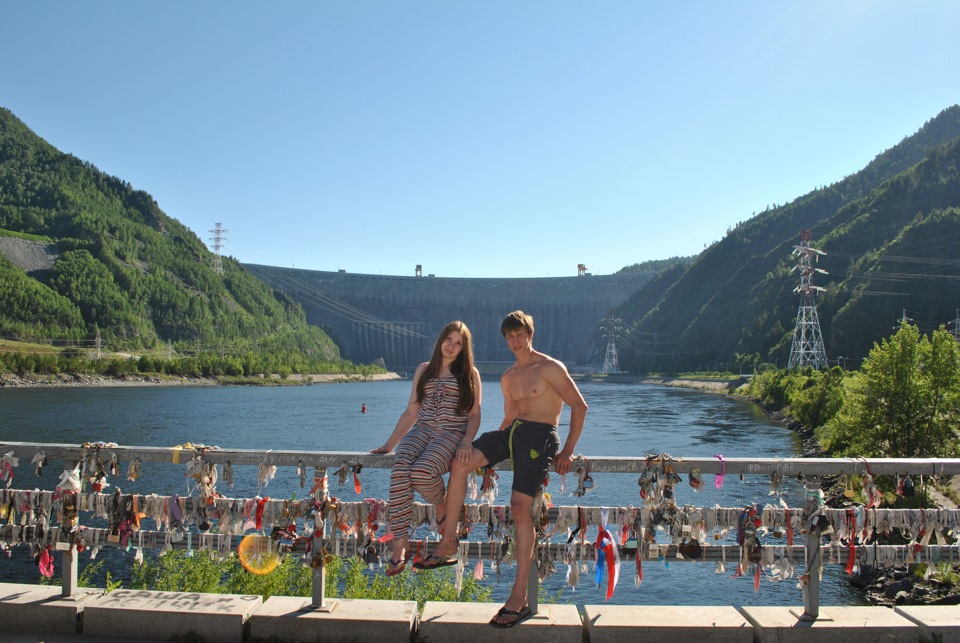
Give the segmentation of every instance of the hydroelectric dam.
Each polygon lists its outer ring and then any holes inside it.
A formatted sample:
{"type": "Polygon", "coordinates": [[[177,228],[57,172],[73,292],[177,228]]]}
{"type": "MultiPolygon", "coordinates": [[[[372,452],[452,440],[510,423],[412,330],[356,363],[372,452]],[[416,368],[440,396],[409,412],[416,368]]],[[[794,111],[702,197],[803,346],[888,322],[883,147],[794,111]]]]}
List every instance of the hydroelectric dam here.
{"type": "Polygon", "coordinates": [[[535,325],[534,347],[564,362],[568,367],[603,362],[607,342],[598,328],[605,316],[655,277],[655,272],[627,274],[536,278],[445,278],[432,276],[393,276],[296,269],[254,264],[242,265],[272,288],[286,292],[304,308],[308,322],[323,328],[339,346],[343,358],[358,363],[382,362],[390,371],[411,371],[430,356],[436,336],[447,322],[460,319],[472,330],[475,359],[483,372],[492,372],[514,361],[501,335],[499,325],[506,314],[518,308],[533,316],[535,325]]]}

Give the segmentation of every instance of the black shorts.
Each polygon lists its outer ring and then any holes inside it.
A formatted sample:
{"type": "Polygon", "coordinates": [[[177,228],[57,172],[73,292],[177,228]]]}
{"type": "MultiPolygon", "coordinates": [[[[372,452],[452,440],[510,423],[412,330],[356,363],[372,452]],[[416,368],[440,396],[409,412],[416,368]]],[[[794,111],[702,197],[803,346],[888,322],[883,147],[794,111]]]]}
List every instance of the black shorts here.
{"type": "Polygon", "coordinates": [[[512,460],[513,478],[512,490],[534,497],[540,488],[548,471],[560,449],[560,440],[556,426],[516,418],[511,425],[502,430],[484,433],[473,442],[473,446],[483,453],[489,464],[493,465],[509,458],[512,460]]]}

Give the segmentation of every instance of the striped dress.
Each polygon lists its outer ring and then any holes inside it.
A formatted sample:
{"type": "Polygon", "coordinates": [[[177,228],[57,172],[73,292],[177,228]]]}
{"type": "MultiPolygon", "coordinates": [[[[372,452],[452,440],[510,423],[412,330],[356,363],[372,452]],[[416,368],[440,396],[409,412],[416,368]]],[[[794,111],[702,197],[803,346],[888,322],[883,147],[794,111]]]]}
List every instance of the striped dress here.
{"type": "Polygon", "coordinates": [[[456,412],[460,389],[454,377],[432,378],[425,383],[424,395],[416,423],[400,442],[396,449],[393,467],[391,472],[389,524],[395,538],[411,538],[414,529],[411,518],[414,499],[414,491],[419,492],[426,502],[436,505],[442,503],[445,497],[445,487],[442,475],[448,472],[457,448],[465,435],[467,426],[467,415],[456,412]]]}

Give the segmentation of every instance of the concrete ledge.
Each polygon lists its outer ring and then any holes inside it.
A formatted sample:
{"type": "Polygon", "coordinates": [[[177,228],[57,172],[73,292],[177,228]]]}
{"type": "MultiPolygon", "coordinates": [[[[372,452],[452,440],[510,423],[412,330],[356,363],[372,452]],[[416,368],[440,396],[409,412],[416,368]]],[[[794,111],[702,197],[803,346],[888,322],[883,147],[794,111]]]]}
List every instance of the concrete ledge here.
{"type": "Polygon", "coordinates": [[[916,606],[901,606],[895,607],[895,612],[917,624],[920,629],[922,639],[934,641],[960,641],[960,606],[932,605],[918,605],[916,606]]]}
{"type": "Polygon", "coordinates": [[[417,620],[417,603],[413,601],[366,600],[360,599],[325,599],[325,605],[332,608],[329,612],[310,609],[311,599],[298,597],[272,596],[250,617],[250,638],[255,639],[268,639],[293,642],[380,641],[409,641],[417,620]]]}
{"type": "Polygon", "coordinates": [[[0,630],[12,632],[76,634],[78,630],[78,616],[89,602],[102,595],[103,590],[79,590],[75,598],[65,599],[61,597],[62,589],[58,586],[48,586],[25,584],[0,583],[0,630]]]}
{"type": "Polygon", "coordinates": [[[207,641],[230,643],[243,640],[245,625],[250,616],[263,602],[260,596],[248,595],[208,594],[135,590],[117,590],[93,600],[83,608],[83,636],[145,639],[170,638],[174,636],[184,636],[192,633],[207,641]]]}
{"type": "Polygon", "coordinates": [[[587,638],[590,642],[649,640],[703,641],[719,643],[752,643],[754,639],[754,628],[734,607],[675,606],[584,605],[584,625],[587,638]]]}
{"type": "Polygon", "coordinates": [[[421,639],[446,643],[484,643],[490,641],[509,641],[513,643],[549,641],[553,643],[581,643],[583,639],[583,625],[577,608],[572,605],[541,605],[537,615],[509,629],[490,627],[489,622],[500,608],[501,604],[485,603],[427,602],[424,607],[420,623],[419,634],[421,639]]]}
{"type": "Polygon", "coordinates": [[[742,607],[740,611],[754,626],[756,633],[755,641],[759,643],[826,642],[849,643],[874,643],[878,641],[908,643],[917,643],[920,639],[920,628],[914,623],[887,607],[834,606],[820,606],[818,619],[814,621],[802,621],[797,617],[805,612],[802,607],[742,607]]]}

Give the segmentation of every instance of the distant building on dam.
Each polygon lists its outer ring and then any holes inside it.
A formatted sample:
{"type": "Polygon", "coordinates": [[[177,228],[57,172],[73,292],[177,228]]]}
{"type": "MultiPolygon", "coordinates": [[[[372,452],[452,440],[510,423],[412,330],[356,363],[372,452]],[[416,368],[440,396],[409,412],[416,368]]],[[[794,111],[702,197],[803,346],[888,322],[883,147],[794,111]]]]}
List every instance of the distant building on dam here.
{"type": "Polygon", "coordinates": [[[475,278],[439,278],[432,276],[390,276],[307,270],[252,264],[243,265],[272,288],[287,292],[303,306],[309,323],[322,327],[340,347],[342,357],[356,363],[371,363],[381,359],[389,370],[409,371],[428,358],[438,332],[451,320],[461,319],[472,332],[476,360],[491,370],[514,361],[499,331],[504,315],[518,308],[532,315],[535,323],[534,347],[572,366],[603,360],[606,341],[596,329],[604,317],[652,279],[655,273],[595,276],[588,273],[574,277],[497,279],[475,278]]]}

